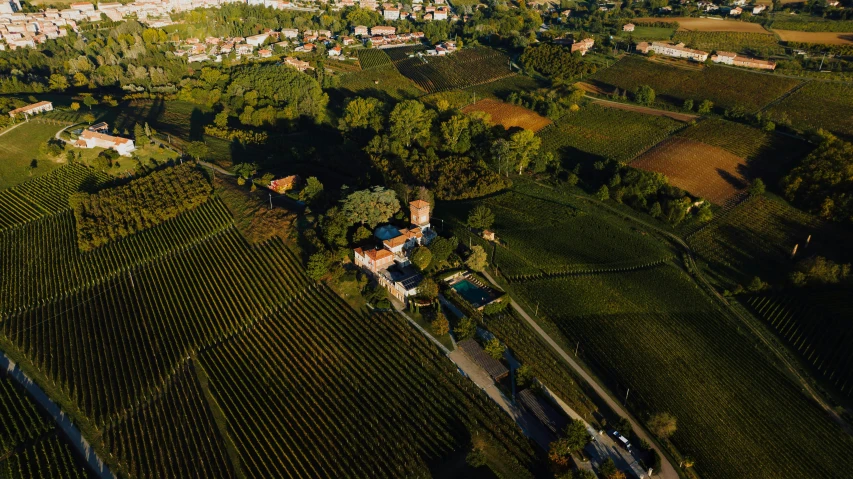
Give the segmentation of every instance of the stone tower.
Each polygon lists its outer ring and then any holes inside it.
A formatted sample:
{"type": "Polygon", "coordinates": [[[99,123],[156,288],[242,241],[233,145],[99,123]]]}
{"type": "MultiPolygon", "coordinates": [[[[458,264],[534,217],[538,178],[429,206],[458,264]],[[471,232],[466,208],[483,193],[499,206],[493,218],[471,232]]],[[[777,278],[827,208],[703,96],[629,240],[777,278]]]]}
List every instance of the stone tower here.
{"type": "Polygon", "coordinates": [[[421,200],[417,200],[410,202],[410,216],[412,224],[423,229],[428,229],[430,226],[430,205],[428,202],[421,200]]]}

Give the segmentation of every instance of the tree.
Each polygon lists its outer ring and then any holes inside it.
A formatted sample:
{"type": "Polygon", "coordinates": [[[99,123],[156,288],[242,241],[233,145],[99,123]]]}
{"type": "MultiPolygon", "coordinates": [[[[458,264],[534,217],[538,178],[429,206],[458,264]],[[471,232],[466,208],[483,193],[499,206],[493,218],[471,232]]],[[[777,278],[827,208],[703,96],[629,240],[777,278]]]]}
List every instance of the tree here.
{"type": "Polygon", "coordinates": [[[426,278],[418,285],[417,292],[418,290],[418,295],[422,297],[431,301],[435,300],[438,296],[439,292],[439,288],[437,283],[431,278],[426,278]]]}
{"type": "Polygon", "coordinates": [[[596,193],[596,197],[601,201],[605,201],[609,199],[610,197],[609,189],[606,185],[602,185],[596,193]]]}
{"type": "Polygon", "coordinates": [[[321,218],[320,223],[321,231],[323,239],[329,247],[334,248],[347,246],[347,234],[350,224],[346,215],[336,207],[328,209],[325,215],[321,218]]]}
{"type": "Polygon", "coordinates": [[[490,228],[494,222],[495,217],[492,211],[487,207],[481,204],[475,207],[469,214],[467,220],[467,226],[479,230],[485,230],[490,228]]]}
{"type": "Polygon", "coordinates": [[[96,118],[95,117],[93,114],[89,113],[86,114],[82,116],[84,117],[82,119],[90,125],[94,122],[96,118]]]}
{"type": "Polygon", "coordinates": [[[487,266],[487,262],[488,258],[486,253],[482,247],[478,245],[474,245],[471,249],[471,253],[465,262],[466,266],[471,269],[477,271],[484,271],[487,266]]]}
{"type": "Polygon", "coordinates": [[[252,163],[244,162],[245,163],[240,163],[233,167],[233,171],[238,177],[247,180],[251,178],[256,174],[257,174],[258,166],[256,163],[252,163]]]}
{"type": "Polygon", "coordinates": [[[408,148],[413,141],[425,141],[429,139],[433,120],[435,116],[433,112],[425,108],[424,104],[416,100],[407,100],[397,104],[390,114],[390,132],[392,139],[398,140],[408,148]]]}
{"type": "Polygon", "coordinates": [[[654,217],[655,218],[660,218],[662,214],[662,208],[660,203],[656,201],[657,202],[653,203],[649,211],[650,216],[654,217]]]}
{"type": "Polygon", "coordinates": [[[492,338],[486,342],[484,349],[487,354],[494,359],[499,360],[504,356],[505,346],[496,338],[492,338]]]}
{"type": "Polygon", "coordinates": [[[92,108],[92,107],[98,104],[98,101],[91,95],[86,95],[84,96],[83,97],[83,101],[84,105],[88,107],[91,112],[92,108]]]}
{"type": "Polygon", "coordinates": [[[714,105],[711,101],[706,99],[701,102],[698,109],[698,113],[703,114],[707,114],[711,113],[712,110],[714,105]]]}
{"type": "Polygon", "coordinates": [[[141,124],[137,123],[134,126],[134,138],[138,146],[144,146],[149,143],[149,139],[145,133],[144,127],[141,124]]]}
{"type": "Polygon", "coordinates": [[[49,78],[49,84],[48,89],[55,91],[63,91],[69,88],[69,83],[65,75],[59,74],[52,74],[49,78]]]}
{"type": "Polygon", "coordinates": [[[516,387],[519,389],[523,389],[528,387],[532,384],[533,378],[533,372],[531,368],[528,364],[524,364],[515,369],[515,377],[516,387]]]}
{"type": "Polygon", "coordinates": [[[451,152],[459,153],[463,153],[469,150],[471,146],[469,129],[470,119],[463,115],[455,115],[440,125],[441,134],[445,149],[451,152]]]}
{"type": "Polygon", "coordinates": [[[331,260],[329,253],[325,251],[321,251],[310,255],[307,267],[307,275],[312,279],[316,281],[320,280],[329,273],[329,268],[331,260]]]}
{"type": "Polygon", "coordinates": [[[527,167],[531,159],[538,151],[541,145],[541,138],[535,135],[534,131],[525,129],[517,132],[510,136],[509,144],[511,149],[515,164],[517,165],[519,175],[527,167]]]}
{"type": "Polygon", "coordinates": [[[432,255],[432,264],[435,268],[439,266],[448,259],[451,254],[455,251],[458,246],[458,239],[454,237],[449,238],[439,237],[431,242],[430,247],[432,255]]]}
{"type": "Polygon", "coordinates": [[[339,129],[346,131],[351,131],[357,129],[370,129],[376,132],[380,131],[383,126],[383,114],[384,104],[376,98],[355,98],[348,102],[345,108],[344,113],[339,122],[339,129]]]}
{"type": "Polygon", "coordinates": [[[767,285],[757,276],[755,276],[747,287],[750,291],[755,292],[761,291],[761,290],[765,289],[767,285]]]}
{"type": "Polygon", "coordinates": [[[556,464],[560,466],[568,466],[572,454],[582,450],[590,440],[590,436],[583,421],[573,420],[566,428],[563,436],[550,444],[549,451],[549,459],[556,464]]]}
{"type": "Polygon", "coordinates": [[[694,106],[694,103],[692,99],[688,99],[684,101],[683,105],[683,109],[686,111],[692,111],[694,106]]]}
{"type": "Polygon", "coordinates": [[[605,461],[603,461],[599,467],[599,473],[606,478],[611,479],[616,473],[620,472],[616,466],[612,458],[608,457],[605,461]]]}
{"type": "Polygon", "coordinates": [[[423,271],[428,267],[432,259],[432,254],[428,248],[424,246],[418,246],[412,253],[410,257],[411,262],[418,270],[423,271]]]}
{"type": "Polygon", "coordinates": [[[457,340],[460,341],[473,338],[476,336],[477,326],[473,319],[467,317],[463,317],[459,322],[454,330],[454,334],[457,336],[457,340]]]}
{"type": "Polygon", "coordinates": [[[214,119],[214,123],[217,127],[222,128],[226,128],[228,124],[229,115],[227,111],[223,110],[216,115],[214,119]]]}
{"type": "Polygon", "coordinates": [[[70,106],[71,110],[76,112],[77,111],[80,109],[80,103],[78,102],[72,102],[70,106]]]}
{"type": "Polygon", "coordinates": [[[756,178],[752,183],[749,188],[749,195],[754,197],[757,196],[761,196],[765,194],[766,188],[765,184],[761,178],[756,178]]]}
{"type": "Polygon", "coordinates": [[[449,333],[450,328],[449,323],[447,319],[441,311],[438,311],[435,317],[431,323],[431,328],[433,332],[437,336],[443,336],[449,333]]]}
{"type": "Polygon", "coordinates": [[[186,148],[186,153],[193,157],[196,161],[200,161],[202,158],[206,158],[209,154],[210,151],[208,146],[204,142],[198,141],[192,141],[186,148]]]}
{"type": "Polygon", "coordinates": [[[648,423],[649,430],[654,434],[662,439],[667,439],[675,433],[677,429],[677,422],[674,416],[666,412],[662,412],[653,415],[649,420],[648,423]]]}
{"type": "Polygon", "coordinates": [[[360,243],[365,240],[371,237],[372,235],[371,231],[367,228],[363,226],[359,226],[353,234],[352,241],[354,243],[360,243]]]}
{"type": "Polygon", "coordinates": [[[400,208],[400,204],[394,191],[380,187],[375,187],[371,190],[362,190],[354,192],[342,200],[342,206],[341,211],[347,218],[350,225],[358,223],[374,228],[379,224],[388,221],[400,208]]]}
{"type": "Polygon", "coordinates": [[[322,194],[324,190],[324,186],[317,178],[312,176],[307,178],[305,185],[299,194],[299,200],[309,204],[314,203],[322,194]]]}
{"type": "Polygon", "coordinates": [[[636,102],[645,105],[649,105],[653,104],[655,100],[656,94],[653,88],[648,85],[641,85],[635,90],[634,97],[636,102]]]}

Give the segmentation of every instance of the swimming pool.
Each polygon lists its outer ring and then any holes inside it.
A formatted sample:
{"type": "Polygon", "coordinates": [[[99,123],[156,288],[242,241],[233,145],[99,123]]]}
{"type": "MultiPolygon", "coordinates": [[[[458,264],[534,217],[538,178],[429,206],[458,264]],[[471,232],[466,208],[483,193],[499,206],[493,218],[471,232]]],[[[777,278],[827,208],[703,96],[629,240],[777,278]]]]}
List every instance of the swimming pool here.
{"type": "Polygon", "coordinates": [[[453,289],[476,308],[478,308],[492,301],[494,297],[489,291],[476,285],[467,279],[464,279],[452,285],[453,289]]]}

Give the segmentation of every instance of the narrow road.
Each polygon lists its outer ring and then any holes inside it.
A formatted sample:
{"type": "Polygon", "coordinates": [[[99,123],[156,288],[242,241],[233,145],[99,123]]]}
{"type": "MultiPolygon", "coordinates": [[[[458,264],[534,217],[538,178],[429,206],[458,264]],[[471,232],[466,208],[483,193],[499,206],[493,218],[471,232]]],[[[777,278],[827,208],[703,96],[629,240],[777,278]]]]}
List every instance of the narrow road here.
{"type": "Polygon", "coordinates": [[[602,106],[656,116],[668,117],[677,121],[688,122],[700,119],[699,115],[684,113],[658,109],[636,105],[617,102],[599,98],[587,96],[593,102],[602,104],[602,106]]]}
{"type": "Polygon", "coordinates": [[[82,435],[80,431],[62,411],[59,406],[48,397],[41,388],[20,370],[15,363],[2,352],[0,352],[0,366],[6,371],[8,376],[23,387],[34,401],[38,403],[53,419],[56,423],[57,427],[61,429],[69,439],[69,443],[79,456],[84,458],[90,471],[97,477],[103,479],[116,479],[104,462],[97,456],[93,449],[82,435]]]}
{"type": "Polygon", "coordinates": [[[8,128],[2,132],[0,132],[0,136],[2,136],[9,132],[10,131],[27,122],[21,122],[23,123],[18,123],[8,128]]]}
{"type": "MultiPolygon", "coordinates": [[[[679,475],[665,454],[656,444],[651,436],[645,430],[619,403],[612,399],[604,388],[591,376],[544,331],[516,302],[512,300],[511,304],[513,308],[548,345],[588,383],[599,396],[615,412],[628,419],[637,436],[649,443],[659,454],[661,458],[661,470],[659,474],[654,476],[665,479],[678,479],[679,475]]],[[[491,277],[487,276],[491,282],[491,277]]]]}

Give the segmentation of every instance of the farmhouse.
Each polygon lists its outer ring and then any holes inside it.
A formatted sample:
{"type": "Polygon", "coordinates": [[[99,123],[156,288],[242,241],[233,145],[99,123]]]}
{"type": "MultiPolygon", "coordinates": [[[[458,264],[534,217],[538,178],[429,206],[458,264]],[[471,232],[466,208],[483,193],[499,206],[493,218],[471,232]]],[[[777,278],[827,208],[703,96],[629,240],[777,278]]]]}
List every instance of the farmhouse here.
{"type": "Polygon", "coordinates": [[[88,130],[84,130],[80,135],[74,146],[82,148],[94,148],[98,147],[102,148],[113,149],[122,156],[129,156],[135,149],[133,140],[108,135],[101,133],[88,130]]]}
{"type": "Polygon", "coordinates": [[[628,32],[633,32],[635,29],[635,24],[631,23],[630,23],[623,25],[623,31],[628,32]]]}
{"type": "Polygon", "coordinates": [[[354,27],[353,34],[357,36],[367,36],[368,34],[368,27],[361,25],[354,27]]]}
{"type": "Polygon", "coordinates": [[[646,42],[641,42],[637,45],[636,50],[642,53],[646,54],[650,51],[663,55],[679,58],[685,58],[699,62],[704,62],[708,57],[708,53],[703,51],[687,48],[685,47],[684,43],[672,44],[664,42],[654,42],[650,44],[646,42]]]}
{"type": "Polygon", "coordinates": [[[423,278],[411,264],[408,258],[409,252],[419,245],[427,244],[436,236],[430,225],[429,219],[430,213],[430,204],[419,199],[410,203],[410,221],[412,225],[408,228],[400,229],[390,226],[385,226],[381,230],[377,229],[377,235],[382,241],[382,248],[367,249],[359,248],[354,249],[354,263],[373,275],[379,284],[387,290],[393,297],[405,304],[410,296],[417,294],[417,287],[423,278]]]}
{"type": "Polygon", "coordinates": [[[293,189],[299,182],[300,178],[296,175],[292,175],[282,178],[271,181],[268,187],[271,190],[277,193],[282,194],[289,190],[293,189]]]}
{"type": "Polygon", "coordinates": [[[579,52],[583,55],[585,55],[587,51],[593,47],[594,43],[594,39],[590,38],[587,38],[582,40],[573,42],[572,43],[570,48],[572,53],[579,52]]]}
{"type": "Polygon", "coordinates": [[[711,60],[716,63],[720,63],[729,65],[768,70],[774,70],[776,66],[776,62],[751,58],[738,55],[732,52],[718,51],[716,55],[711,56],[711,60]]]}
{"type": "Polygon", "coordinates": [[[26,116],[53,110],[52,102],[48,101],[43,101],[24,106],[10,111],[9,113],[10,117],[14,118],[17,114],[23,114],[26,116]]]}
{"type": "Polygon", "coordinates": [[[371,36],[381,36],[392,35],[396,34],[396,28],[389,26],[375,26],[370,29],[371,36]]]}

